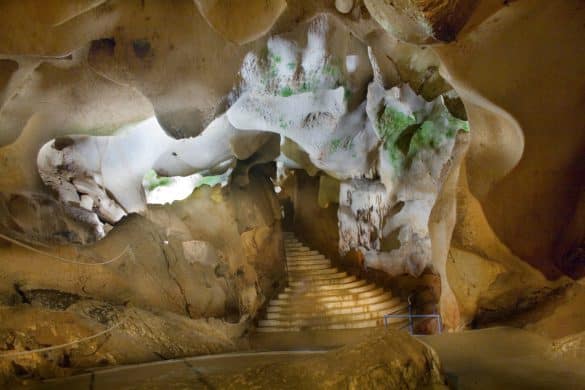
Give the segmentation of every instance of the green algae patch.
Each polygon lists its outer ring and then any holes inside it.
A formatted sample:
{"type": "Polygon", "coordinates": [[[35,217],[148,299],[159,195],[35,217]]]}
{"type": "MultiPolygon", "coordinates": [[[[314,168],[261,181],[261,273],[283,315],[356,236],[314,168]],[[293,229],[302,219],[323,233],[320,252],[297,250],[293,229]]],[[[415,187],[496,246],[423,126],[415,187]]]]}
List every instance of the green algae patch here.
{"type": "Polygon", "coordinates": [[[344,86],[344,100],[348,101],[352,96],[352,91],[346,86],[344,86]]]}
{"type": "MultiPolygon", "coordinates": [[[[259,60],[257,67],[256,85],[252,84],[252,88],[261,92],[284,97],[288,97],[297,94],[311,92],[316,92],[319,90],[334,89],[345,84],[345,80],[344,69],[341,65],[341,61],[335,57],[329,58],[323,63],[309,69],[300,66],[299,59],[287,60],[288,56],[282,56],[265,47],[259,53],[259,60]],[[289,73],[285,70],[293,71],[293,73],[289,73]]],[[[346,99],[351,98],[351,92],[346,86],[346,99]]]]}
{"type": "Polygon", "coordinates": [[[154,190],[156,188],[161,186],[165,186],[171,184],[171,179],[167,177],[159,177],[156,172],[152,168],[144,174],[143,182],[146,188],[150,191],[154,190]]]}
{"type": "Polygon", "coordinates": [[[400,170],[404,164],[405,154],[399,149],[399,141],[404,132],[410,127],[416,124],[416,117],[412,114],[406,114],[390,107],[385,107],[383,112],[378,121],[376,128],[378,134],[384,143],[383,146],[387,153],[388,157],[395,169],[400,170]]]}
{"type": "MultiPolygon", "coordinates": [[[[329,149],[330,153],[334,153],[339,151],[342,150],[348,151],[353,149],[353,138],[350,136],[349,136],[342,138],[338,138],[331,140],[329,147],[329,149]]],[[[356,156],[351,156],[354,157],[356,156]]]]}
{"type": "MultiPolygon", "coordinates": [[[[158,187],[171,185],[173,182],[173,178],[169,177],[162,177],[157,175],[155,171],[151,168],[144,176],[143,182],[145,187],[148,191],[152,191],[158,187]]],[[[203,176],[195,183],[194,188],[197,188],[205,185],[212,187],[218,184],[220,184],[226,179],[225,175],[211,175],[209,176],[203,176]]]]}
{"type": "Polygon", "coordinates": [[[330,151],[333,152],[334,152],[338,151],[341,145],[341,139],[335,139],[331,141],[330,151]]]}
{"type": "Polygon", "coordinates": [[[385,107],[385,108],[378,122],[378,127],[377,125],[378,132],[381,138],[386,141],[395,141],[399,138],[403,131],[410,126],[416,123],[416,119],[414,115],[409,115],[401,112],[390,107],[385,107]]]}
{"type": "Polygon", "coordinates": [[[225,175],[213,175],[211,176],[205,176],[203,177],[196,183],[194,188],[197,188],[205,185],[211,187],[213,187],[217,185],[222,183],[225,179],[225,175]]]}
{"type": "Polygon", "coordinates": [[[376,130],[383,142],[383,147],[392,166],[399,172],[417,156],[422,150],[437,149],[448,139],[454,138],[459,131],[469,132],[469,126],[468,122],[452,116],[444,104],[438,103],[433,108],[430,113],[421,111],[410,114],[404,113],[386,105],[377,123],[376,130]]]}
{"type": "Polygon", "coordinates": [[[292,96],[294,93],[293,89],[290,86],[286,86],[282,88],[280,92],[280,96],[287,97],[292,96]]]}
{"type": "Polygon", "coordinates": [[[444,137],[437,129],[435,125],[432,121],[426,121],[423,122],[419,128],[414,133],[410,141],[408,152],[408,157],[414,157],[421,150],[427,148],[438,148],[444,137]]]}

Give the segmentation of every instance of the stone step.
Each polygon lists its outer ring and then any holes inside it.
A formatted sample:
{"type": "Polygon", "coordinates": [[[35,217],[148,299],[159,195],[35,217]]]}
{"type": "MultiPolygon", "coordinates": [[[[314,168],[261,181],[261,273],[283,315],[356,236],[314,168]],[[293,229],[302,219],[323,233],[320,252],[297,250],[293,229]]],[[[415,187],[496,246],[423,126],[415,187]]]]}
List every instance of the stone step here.
{"type": "Polygon", "coordinates": [[[315,260],[311,262],[305,262],[301,263],[297,262],[287,262],[287,269],[292,267],[292,271],[310,270],[317,269],[334,268],[329,260],[319,259],[320,260],[315,260]],[[312,268],[314,267],[325,267],[323,268],[312,268]],[[305,267],[311,267],[309,268],[303,268],[305,267]]]}
{"type": "MultiPolygon", "coordinates": [[[[291,320],[287,321],[273,320],[261,320],[258,324],[261,328],[271,326],[271,327],[292,328],[290,327],[304,328],[309,327],[315,329],[316,327],[325,326],[329,329],[349,329],[354,328],[359,324],[364,327],[372,327],[384,325],[384,319],[382,314],[375,318],[361,318],[364,316],[360,314],[352,314],[350,315],[343,315],[323,318],[291,320]]],[[[387,320],[389,323],[398,322],[402,319],[391,318],[387,320]]]]}
{"type": "MultiPolygon", "coordinates": [[[[347,305],[347,302],[324,302],[312,305],[282,305],[280,306],[276,303],[272,304],[267,308],[267,312],[275,313],[275,308],[281,308],[280,312],[289,312],[296,311],[304,313],[312,311],[318,311],[325,312],[329,310],[351,308],[356,306],[356,312],[359,313],[381,309],[388,309],[401,304],[400,300],[397,298],[384,298],[377,302],[369,303],[361,303],[357,305],[347,305]]],[[[409,305],[403,304],[407,307],[409,305]]]]}
{"type": "MultiPolygon", "coordinates": [[[[339,290],[346,290],[351,293],[355,293],[367,291],[376,288],[376,285],[370,284],[363,280],[357,280],[350,283],[325,286],[315,286],[311,288],[304,286],[293,286],[285,288],[285,292],[295,294],[301,293],[307,295],[320,295],[320,293],[332,292],[334,294],[339,294],[339,290]]],[[[322,295],[328,295],[327,293],[322,295]]]]}
{"type": "Polygon", "coordinates": [[[328,259],[316,259],[314,260],[307,260],[297,261],[295,260],[287,261],[287,267],[311,266],[317,265],[322,266],[331,266],[331,261],[328,259]]]}
{"type": "Polygon", "coordinates": [[[323,287],[330,286],[351,284],[358,279],[354,276],[348,276],[346,272],[340,272],[336,274],[324,275],[318,275],[309,279],[310,278],[298,279],[292,279],[289,277],[288,281],[289,286],[294,288],[301,289],[310,289],[318,287],[323,287]]]}
{"type": "Polygon", "coordinates": [[[289,273],[288,280],[296,282],[299,281],[305,281],[310,282],[318,280],[338,279],[348,276],[346,272],[341,272],[335,268],[329,268],[322,270],[316,270],[315,272],[307,271],[299,271],[295,273],[289,273]],[[318,271],[325,271],[323,272],[316,272],[318,271]]]}
{"type": "Polygon", "coordinates": [[[322,259],[326,259],[325,255],[319,254],[321,253],[315,253],[317,254],[301,255],[296,255],[288,256],[287,254],[286,259],[289,261],[293,260],[300,261],[309,260],[322,259]]]}
{"type": "Polygon", "coordinates": [[[349,283],[355,280],[351,275],[349,275],[345,272],[336,272],[338,273],[322,274],[308,275],[297,277],[294,275],[289,275],[288,279],[289,286],[294,287],[300,287],[317,286],[330,284],[334,284],[349,283]]]}
{"type": "Polygon", "coordinates": [[[286,254],[293,253],[305,252],[310,251],[310,249],[306,249],[302,251],[299,251],[299,249],[304,247],[301,243],[301,246],[293,246],[285,245],[285,252],[286,254]]]}
{"type": "MultiPolygon", "coordinates": [[[[270,301],[266,310],[266,318],[259,322],[258,332],[268,332],[334,329],[352,329],[372,327],[383,325],[383,314],[407,312],[408,305],[377,286],[343,272],[332,266],[331,261],[320,253],[307,247],[290,232],[284,232],[284,243],[286,254],[289,285],[277,298],[270,301]]],[[[407,320],[391,318],[390,323],[407,324],[407,320]]]]}
{"type": "Polygon", "coordinates": [[[259,321],[259,326],[282,326],[286,327],[291,326],[306,326],[336,323],[344,323],[353,321],[368,320],[377,320],[381,318],[383,319],[383,313],[377,312],[373,312],[371,313],[361,313],[342,315],[319,316],[307,317],[284,317],[277,319],[268,319],[259,321]]]}
{"type": "Polygon", "coordinates": [[[319,255],[325,257],[319,252],[314,250],[302,251],[288,251],[287,249],[286,254],[287,259],[290,258],[296,259],[309,257],[313,256],[317,256],[319,255]]]}
{"type": "Polygon", "coordinates": [[[287,250],[286,256],[285,256],[287,260],[304,260],[316,258],[326,258],[326,256],[316,251],[298,252],[288,252],[287,250]]]}
{"type": "MultiPolygon", "coordinates": [[[[357,329],[369,328],[383,325],[383,320],[377,321],[367,320],[369,321],[359,321],[355,323],[323,325],[316,326],[300,327],[258,327],[257,331],[261,333],[293,332],[327,330],[357,329]]],[[[398,319],[391,319],[393,320],[388,322],[389,327],[398,328],[403,328],[408,324],[408,320],[398,319]]]]}
{"type": "Polygon", "coordinates": [[[306,265],[319,264],[320,261],[323,265],[324,263],[325,262],[329,262],[327,263],[331,264],[331,260],[322,255],[317,256],[309,257],[308,257],[304,259],[286,259],[286,264],[289,265],[295,266],[300,265],[306,265]]]}
{"type": "MultiPolygon", "coordinates": [[[[277,311],[291,309],[289,310],[295,309],[300,306],[306,305],[310,307],[326,307],[330,308],[335,307],[349,307],[366,305],[393,300],[391,293],[384,293],[373,297],[355,298],[351,295],[346,296],[317,298],[313,297],[306,298],[280,299],[274,299],[269,302],[268,311],[277,311]],[[269,310],[275,307],[279,307],[279,310],[269,310]],[[354,299],[342,299],[348,297],[354,299]],[[332,298],[341,298],[334,300],[332,298]]],[[[399,304],[400,300],[397,301],[399,304]]]]}
{"type": "Polygon", "coordinates": [[[397,298],[393,298],[381,297],[383,298],[368,303],[364,302],[352,305],[348,305],[349,302],[322,302],[311,305],[295,304],[288,304],[281,302],[270,302],[270,305],[266,309],[266,313],[291,313],[295,312],[300,313],[309,313],[313,312],[325,313],[334,310],[344,310],[350,313],[361,313],[378,310],[379,309],[390,309],[396,306],[405,305],[397,298]]]}
{"type": "Polygon", "coordinates": [[[287,270],[288,268],[289,273],[293,273],[293,274],[297,275],[301,274],[305,272],[309,274],[309,275],[313,274],[328,273],[333,273],[337,272],[337,268],[332,267],[328,265],[322,264],[321,265],[317,264],[318,265],[296,265],[294,266],[288,265],[287,270]],[[326,272],[330,270],[334,270],[331,272],[326,272]]]}
{"type": "MultiPolygon", "coordinates": [[[[349,301],[373,297],[385,294],[384,288],[376,288],[368,291],[357,293],[350,293],[348,292],[340,293],[336,291],[326,291],[327,294],[323,295],[305,294],[280,293],[277,298],[283,300],[286,299],[304,299],[316,301],[330,302],[337,301],[349,301]]],[[[348,289],[343,291],[349,291],[348,289]]]]}
{"type": "Polygon", "coordinates": [[[305,246],[299,246],[297,247],[290,247],[285,250],[289,253],[301,253],[314,251],[310,248],[305,246]]]}
{"type": "Polygon", "coordinates": [[[296,282],[290,286],[293,292],[293,293],[297,294],[301,292],[315,292],[331,290],[331,291],[348,290],[352,288],[361,287],[366,285],[368,283],[364,280],[357,280],[354,275],[347,278],[353,278],[353,280],[348,282],[348,281],[342,279],[338,279],[341,283],[314,284],[310,283],[300,283],[296,282]]]}
{"type": "Polygon", "coordinates": [[[319,254],[317,255],[297,256],[285,256],[287,262],[295,261],[301,263],[308,262],[306,261],[325,260],[329,260],[325,255],[319,254]]]}
{"type": "Polygon", "coordinates": [[[382,317],[385,314],[390,314],[404,312],[408,309],[408,305],[403,304],[397,299],[392,299],[392,300],[375,305],[350,307],[330,308],[324,311],[278,311],[266,313],[266,318],[270,320],[291,320],[321,317],[328,317],[353,314],[370,314],[370,317],[364,316],[360,317],[361,319],[382,317]]]}

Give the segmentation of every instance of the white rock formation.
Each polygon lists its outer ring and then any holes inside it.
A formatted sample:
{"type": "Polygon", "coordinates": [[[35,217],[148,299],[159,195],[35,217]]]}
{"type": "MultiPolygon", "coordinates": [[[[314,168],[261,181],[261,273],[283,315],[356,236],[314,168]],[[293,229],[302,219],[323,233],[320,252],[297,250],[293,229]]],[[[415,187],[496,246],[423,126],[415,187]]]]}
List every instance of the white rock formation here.
{"type": "Polygon", "coordinates": [[[345,254],[352,249],[357,249],[364,252],[371,251],[377,251],[381,249],[380,241],[385,219],[391,206],[386,188],[382,183],[370,180],[351,180],[340,184],[339,208],[338,212],[340,244],[340,253],[345,254]]]}
{"type": "MultiPolygon", "coordinates": [[[[441,96],[431,102],[427,102],[413,91],[407,84],[387,90],[376,79],[369,85],[367,107],[369,118],[382,142],[379,152],[379,157],[377,170],[386,189],[391,204],[381,207],[380,202],[370,202],[370,207],[380,210],[389,210],[400,208],[395,215],[388,215],[379,234],[383,238],[395,234],[400,244],[398,248],[387,251],[379,251],[377,247],[364,250],[365,264],[370,267],[383,270],[392,275],[407,273],[416,276],[420,275],[432,262],[431,242],[428,227],[429,217],[450,168],[449,164],[458,131],[468,131],[467,123],[452,116],[445,105],[441,96]]],[[[340,250],[345,250],[346,244],[340,242],[340,250]]],[[[366,203],[359,206],[365,210],[369,210],[366,203]]],[[[373,220],[378,225],[379,217],[373,220]]],[[[375,223],[371,229],[378,229],[375,223]]]]}
{"type": "MultiPolygon", "coordinates": [[[[127,213],[143,213],[149,200],[153,203],[162,203],[185,198],[199,185],[206,184],[213,185],[226,180],[224,174],[235,159],[231,141],[237,136],[224,115],[216,119],[197,137],[177,140],[168,136],[153,117],[138,124],[121,129],[115,135],[102,137],[74,136],[59,138],[45,144],[39,152],[37,161],[39,172],[43,181],[57,192],[62,202],[95,211],[101,221],[111,224],[118,223],[127,213]],[[161,183],[170,184],[169,188],[162,188],[161,183]],[[167,178],[157,180],[157,173],[167,178]],[[143,186],[146,180],[146,192],[143,186]]],[[[260,144],[265,140],[256,133],[236,134],[240,141],[244,135],[252,145],[256,139],[260,144]]],[[[241,153],[248,157],[250,151],[241,153]]]]}
{"type": "Polygon", "coordinates": [[[342,179],[367,176],[371,178],[373,162],[371,153],[375,148],[378,141],[365,113],[365,102],[353,97],[354,93],[364,90],[370,76],[371,71],[365,47],[352,41],[349,34],[343,35],[341,29],[324,16],[311,22],[307,34],[307,45],[300,49],[295,40],[284,37],[273,37],[267,41],[267,55],[261,56],[251,53],[247,55],[241,70],[243,82],[240,95],[227,112],[228,119],[235,128],[243,130],[259,130],[277,133],[294,141],[307,153],[312,164],[334,177],[342,179]]]}

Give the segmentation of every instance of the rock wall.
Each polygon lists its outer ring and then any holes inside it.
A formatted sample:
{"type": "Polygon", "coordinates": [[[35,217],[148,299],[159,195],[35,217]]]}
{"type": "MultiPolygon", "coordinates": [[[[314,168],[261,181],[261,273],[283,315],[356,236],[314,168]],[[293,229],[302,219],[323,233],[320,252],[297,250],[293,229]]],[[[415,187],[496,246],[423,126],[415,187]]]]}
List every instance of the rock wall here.
{"type": "Polygon", "coordinates": [[[0,283],[2,353],[17,353],[24,350],[70,343],[116,326],[104,335],[44,354],[32,353],[1,361],[3,374],[25,377],[29,375],[47,377],[85,367],[103,364],[119,364],[233,350],[245,347],[245,334],[256,312],[279,288],[284,275],[284,265],[279,208],[270,182],[261,171],[251,170],[248,187],[200,187],[188,198],[168,206],[150,206],[144,216],[133,215],[125,219],[104,239],[90,246],[32,247],[54,256],[53,258],[3,240],[0,249],[1,274],[0,283]],[[93,349],[99,349],[98,353],[86,356],[93,349]],[[105,264],[94,263],[111,260],[105,264]]]}
{"type": "Polygon", "coordinates": [[[460,37],[457,43],[435,48],[442,61],[441,72],[457,91],[465,104],[473,134],[467,160],[467,173],[470,189],[480,202],[490,225],[501,240],[517,255],[546,274],[550,278],[559,276],[558,267],[562,258],[570,249],[563,245],[563,237],[572,234],[570,222],[576,211],[585,172],[582,160],[585,150],[585,135],[583,121],[579,119],[584,104],[583,93],[585,86],[582,70],[585,59],[581,42],[573,38],[583,34],[584,8],[576,1],[547,2],[538,1],[528,4],[510,4],[483,22],[481,26],[460,37]]]}

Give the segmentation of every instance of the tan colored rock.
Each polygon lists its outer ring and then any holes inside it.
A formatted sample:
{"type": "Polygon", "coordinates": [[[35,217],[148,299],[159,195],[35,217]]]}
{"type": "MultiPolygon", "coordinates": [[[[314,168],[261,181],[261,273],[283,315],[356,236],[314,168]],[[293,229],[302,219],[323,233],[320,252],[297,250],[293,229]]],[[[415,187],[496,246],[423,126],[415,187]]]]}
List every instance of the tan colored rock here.
{"type": "MultiPolygon", "coordinates": [[[[131,216],[114,229],[108,237],[90,246],[74,247],[65,245],[45,247],[38,240],[31,243],[38,251],[32,252],[13,243],[0,247],[0,259],[3,271],[0,275],[0,302],[13,302],[18,296],[15,284],[21,292],[43,290],[59,291],[117,304],[129,302],[138,307],[150,310],[163,310],[194,318],[207,317],[234,317],[238,319],[243,315],[255,313],[265,296],[270,296],[283,275],[282,253],[278,221],[280,217],[271,186],[262,179],[253,176],[248,187],[243,189],[234,186],[234,190],[202,187],[189,198],[166,207],[156,206],[150,207],[146,216],[131,216]],[[243,248],[240,231],[251,228],[257,230],[258,251],[248,257],[242,256],[243,248]],[[262,204],[255,200],[261,197],[267,199],[262,204]],[[196,251],[194,241],[200,242],[196,251]],[[244,296],[242,292],[249,287],[244,296]]],[[[76,231],[64,221],[54,220],[54,227],[47,222],[38,226],[36,211],[41,216],[48,211],[38,206],[21,204],[28,199],[16,198],[5,207],[16,207],[21,214],[13,214],[14,219],[5,221],[7,226],[25,231],[28,239],[44,238],[33,234],[36,229],[46,230],[45,234],[73,235],[76,231]],[[28,207],[29,215],[24,214],[28,207]]],[[[55,239],[46,241],[55,244],[55,239]]]]}
{"type": "Polygon", "coordinates": [[[191,319],[169,312],[151,312],[137,308],[114,305],[100,301],[81,299],[77,296],[62,294],[59,301],[55,296],[50,298],[51,306],[34,299],[32,305],[0,306],[0,355],[11,354],[0,358],[0,383],[5,385],[23,378],[41,379],[74,374],[85,368],[115,364],[124,364],[232,351],[243,346],[239,340],[246,326],[245,322],[232,324],[213,319],[191,319]],[[27,352],[47,348],[47,352],[27,352]]]}
{"type": "Polygon", "coordinates": [[[0,232],[9,237],[25,242],[46,245],[61,245],[74,244],[78,245],[91,244],[105,236],[106,231],[94,214],[82,208],[60,203],[53,198],[43,193],[29,192],[12,193],[0,192],[0,232]]]}
{"type": "MultiPolygon", "coordinates": [[[[431,213],[428,223],[429,234],[431,242],[433,272],[439,275],[440,285],[439,310],[434,309],[441,314],[444,326],[448,328],[457,329],[467,324],[465,314],[461,308],[465,301],[459,294],[461,290],[469,293],[467,282],[462,282],[464,286],[457,286],[449,277],[448,263],[451,259],[452,241],[453,233],[457,220],[457,208],[458,204],[457,193],[460,180],[460,167],[468,149],[470,140],[470,134],[460,134],[457,138],[450,164],[451,169],[447,171],[444,182],[431,213]]],[[[479,271],[474,268],[470,272],[479,278],[486,278],[483,270],[479,271]]],[[[473,310],[471,317],[475,314],[473,310]]]]}
{"type": "Polygon", "coordinates": [[[247,256],[253,258],[257,257],[259,253],[265,245],[269,244],[269,240],[271,237],[271,228],[264,226],[263,227],[257,228],[243,232],[241,235],[244,248],[245,252],[247,256]]]}
{"type": "Polygon", "coordinates": [[[536,267],[551,279],[561,275],[555,265],[562,255],[557,252],[557,244],[565,237],[570,237],[574,245],[579,245],[575,236],[580,228],[578,224],[568,225],[578,205],[585,169],[582,161],[585,139],[582,116],[585,56],[581,42],[574,37],[582,35],[585,12],[579,1],[554,2],[537,1],[533,2],[511,2],[455,43],[433,48],[442,61],[441,72],[462,98],[469,116],[472,138],[466,164],[469,188],[481,203],[488,223],[504,245],[508,246],[511,252],[536,267]],[[551,77],[549,72],[553,69],[556,76],[551,77]]]}
{"type": "Polygon", "coordinates": [[[268,32],[286,7],[286,0],[205,0],[194,0],[199,10],[209,24],[223,37],[228,40],[239,44],[243,44],[257,39],[268,32]]]}
{"type": "Polygon", "coordinates": [[[553,346],[554,352],[564,358],[571,357],[581,361],[585,360],[585,331],[580,333],[572,335],[556,341],[553,346]]]}
{"type": "Polygon", "coordinates": [[[0,44],[0,53],[7,55],[29,55],[45,57],[66,57],[89,41],[102,35],[106,35],[114,29],[119,15],[112,6],[101,0],[53,0],[40,3],[34,0],[27,0],[19,3],[3,2],[0,6],[0,35],[4,38],[0,44]]]}
{"type": "Polygon", "coordinates": [[[405,333],[388,329],[379,329],[370,334],[363,341],[345,346],[335,350],[299,361],[269,364],[240,373],[228,375],[222,374],[209,376],[210,382],[219,388],[234,389],[244,388],[319,389],[333,389],[346,388],[355,389],[378,388],[409,389],[426,388],[446,388],[440,373],[440,364],[437,356],[433,350],[405,333]]]}
{"type": "Polygon", "coordinates": [[[335,0],[335,7],[340,13],[345,14],[350,13],[354,5],[354,0],[335,0]]]}
{"type": "Polygon", "coordinates": [[[457,191],[457,216],[444,273],[449,286],[457,300],[442,303],[440,311],[460,313],[460,323],[453,326],[463,326],[473,320],[478,324],[499,321],[518,312],[532,310],[542,304],[557,290],[562,289],[572,282],[566,277],[550,281],[538,270],[534,268],[513,253],[503,244],[489,224],[479,201],[471,194],[466,180],[467,174],[466,166],[463,164],[457,191]]]}
{"type": "Polygon", "coordinates": [[[218,265],[219,261],[219,255],[215,249],[212,245],[205,241],[193,240],[189,241],[183,241],[182,245],[183,247],[183,253],[186,260],[191,263],[198,262],[207,265],[214,266],[218,265]]]}
{"type": "Polygon", "coordinates": [[[429,102],[453,88],[439,75],[440,59],[430,46],[413,45],[403,41],[383,30],[379,29],[365,35],[366,42],[371,48],[371,53],[375,58],[380,69],[383,83],[387,88],[406,82],[417,94],[421,95],[429,102]]]}
{"type": "Polygon", "coordinates": [[[366,6],[371,14],[385,30],[400,39],[409,42],[419,44],[437,42],[448,42],[453,41],[468,19],[476,4],[477,0],[388,0],[363,0],[366,6]]]}

